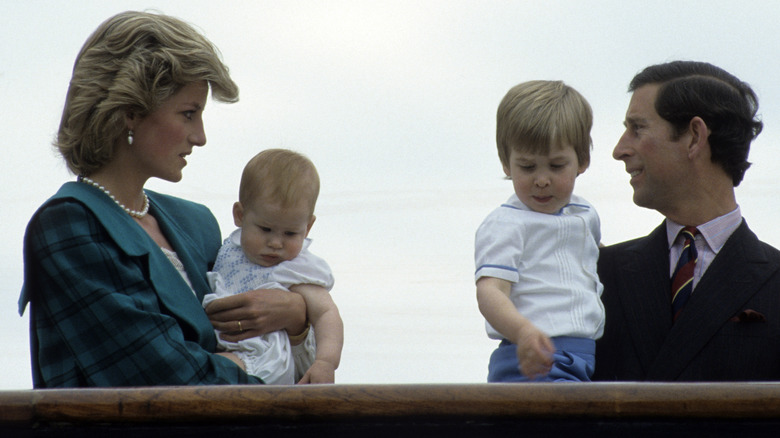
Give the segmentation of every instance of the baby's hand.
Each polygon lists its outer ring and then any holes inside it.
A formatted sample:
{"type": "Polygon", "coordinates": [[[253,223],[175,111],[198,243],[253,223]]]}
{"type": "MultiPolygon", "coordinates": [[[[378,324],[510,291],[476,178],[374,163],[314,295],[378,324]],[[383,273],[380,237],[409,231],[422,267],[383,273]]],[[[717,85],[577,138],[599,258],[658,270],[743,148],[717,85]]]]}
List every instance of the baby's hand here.
{"type": "Polygon", "coordinates": [[[335,383],[335,367],[328,362],[321,360],[315,360],[312,365],[298,383],[299,384],[318,384],[335,383]]]}
{"type": "Polygon", "coordinates": [[[544,376],[548,374],[552,366],[553,362],[552,356],[555,350],[554,344],[549,337],[535,327],[529,327],[521,336],[517,345],[517,355],[519,364],[520,372],[527,377],[531,379],[544,376]]]}

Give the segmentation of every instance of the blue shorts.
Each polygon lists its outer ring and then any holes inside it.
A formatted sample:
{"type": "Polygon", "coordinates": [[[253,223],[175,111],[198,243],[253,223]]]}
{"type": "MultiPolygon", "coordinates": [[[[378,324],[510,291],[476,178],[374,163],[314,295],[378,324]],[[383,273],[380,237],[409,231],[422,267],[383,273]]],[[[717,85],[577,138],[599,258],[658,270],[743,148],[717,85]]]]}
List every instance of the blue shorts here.
{"type": "Polygon", "coordinates": [[[517,346],[504,339],[490,357],[489,366],[488,382],[585,382],[589,382],[595,368],[595,341],[591,339],[572,337],[554,337],[552,340],[556,348],[553,358],[553,364],[551,370],[546,376],[530,379],[520,373],[516,350],[517,346]]]}

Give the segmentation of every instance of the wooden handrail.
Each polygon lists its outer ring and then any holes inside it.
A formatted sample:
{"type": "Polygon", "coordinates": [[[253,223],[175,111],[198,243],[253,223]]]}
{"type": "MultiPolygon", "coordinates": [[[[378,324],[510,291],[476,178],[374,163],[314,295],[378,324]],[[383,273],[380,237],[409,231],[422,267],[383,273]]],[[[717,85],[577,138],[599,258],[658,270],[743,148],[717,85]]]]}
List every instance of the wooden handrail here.
{"type": "Polygon", "coordinates": [[[426,416],[534,417],[577,417],[716,418],[780,418],[780,383],[707,383],[693,384],[583,383],[571,384],[361,385],[265,386],[215,386],[71,389],[0,391],[0,422],[58,421],[107,422],[190,421],[233,420],[245,418],[340,418],[426,416]]]}
{"type": "Polygon", "coordinates": [[[274,423],[281,424],[378,422],[385,424],[425,418],[451,425],[477,419],[481,421],[549,421],[572,420],[588,422],[621,421],[625,420],[651,422],[708,421],[771,422],[772,431],[780,424],[780,383],[697,383],[683,384],[661,383],[578,383],[574,384],[507,384],[355,385],[166,387],[69,389],[0,391],[0,429],[11,427],[16,429],[44,425],[55,425],[58,430],[69,425],[113,425],[117,427],[135,427],[139,425],[198,424],[274,423]]]}

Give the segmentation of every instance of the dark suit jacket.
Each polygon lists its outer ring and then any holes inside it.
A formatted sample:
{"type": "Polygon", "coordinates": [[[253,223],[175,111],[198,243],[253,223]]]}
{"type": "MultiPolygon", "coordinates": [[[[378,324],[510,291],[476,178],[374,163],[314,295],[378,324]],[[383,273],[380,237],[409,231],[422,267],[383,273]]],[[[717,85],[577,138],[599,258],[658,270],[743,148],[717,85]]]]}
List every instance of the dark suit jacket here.
{"type": "Polygon", "coordinates": [[[598,265],[600,278],[604,285],[603,300],[606,311],[605,334],[597,343],[595,380],[648,381],[717,381],[780,380],[780,252],[759,240],[743,221],[723,247],[701,279],[677,322],[672,325],[669,268],[669,255],[665,223],[645,237],[602,248],[598,265]]]}
{"type": "Polygon", "coordinates": [[[191,289],[152,239],[104,193],[83,183],[69,182],[40,208],[30,221],[25,237],[25,278],[19,303],[21,312],[30,304],[30,336],[34,387],[128,386],[259,383],[258,379],[247,375],[232,362],[215,354],[216,340],[213,329],[201,305],[202,296],[210,291],[206,276],[222,243],[217,221],[205,206],[148,191],[151,213],[180,258],[193,285],[191,289]]]}

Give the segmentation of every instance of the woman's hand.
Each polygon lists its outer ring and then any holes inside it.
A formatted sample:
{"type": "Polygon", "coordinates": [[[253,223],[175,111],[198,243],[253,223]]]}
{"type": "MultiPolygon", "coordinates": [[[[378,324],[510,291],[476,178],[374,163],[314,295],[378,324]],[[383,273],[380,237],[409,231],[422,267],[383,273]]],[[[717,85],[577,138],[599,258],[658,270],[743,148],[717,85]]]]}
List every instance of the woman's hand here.
{"type": "Polygon", "coordinates": [[[229,342],[235,342],[279,330],[285,330],[293,336],[302,333],[306,327],[306,305],[301,295],[277,289],[259,289],[218,299],[209,304],[205,310],[214,328],[220,331],[222,339],[229,342]]]}

